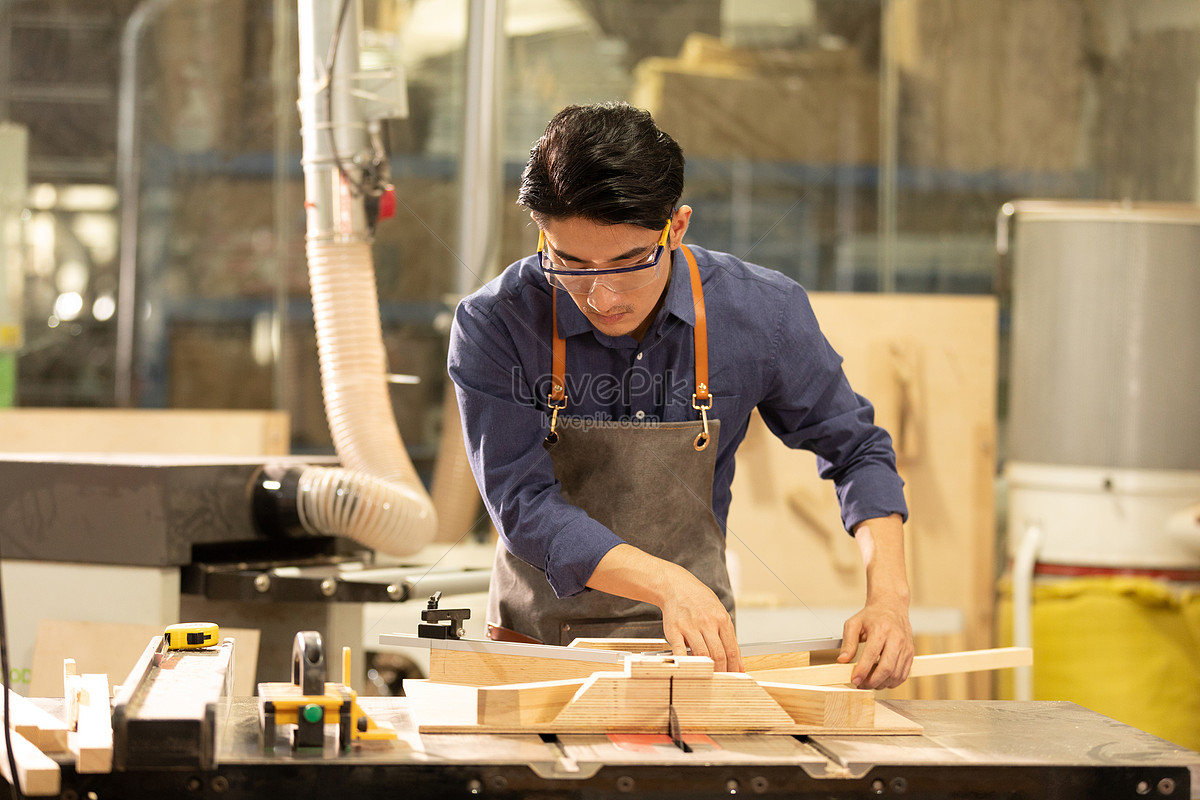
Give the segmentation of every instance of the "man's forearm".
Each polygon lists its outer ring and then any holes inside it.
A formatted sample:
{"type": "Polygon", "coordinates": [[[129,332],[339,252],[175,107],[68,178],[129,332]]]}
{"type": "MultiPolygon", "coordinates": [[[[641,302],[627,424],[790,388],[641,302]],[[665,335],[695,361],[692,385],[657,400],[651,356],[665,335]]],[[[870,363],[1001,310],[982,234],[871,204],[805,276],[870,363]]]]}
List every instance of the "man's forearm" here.
{"type": "Polygon", "coordinates": [[[634,600],[650,603],[661,607],[669,589],[669,572],[673,569],[679,569],[676,565],[653,556],[629,544],[618,544],[607,552],[598,563],[586,585],[590,588],[634,600]]]}
{"type": "Polygon", "coordinates": [[[866,520],[855,527],[854,534],[862,556],[866,572],[867,588],[867,603],[878,602],[908,606],[910,597],[905,561],[903,524],[899,515],[895,514],[888,517],[866,520]]]}
{"type": "Polygon", "coordinates": [[[587,583],[589,588],[656,605],[662,611],[664,635],[676,655],[691,654],[712,657],[716,671],[742,671],[741,658],[732,621],[727,610],[712,590],[682,566],[651,555],[627,543],[622,543],[610,549],[598,563],[587,583]]]}

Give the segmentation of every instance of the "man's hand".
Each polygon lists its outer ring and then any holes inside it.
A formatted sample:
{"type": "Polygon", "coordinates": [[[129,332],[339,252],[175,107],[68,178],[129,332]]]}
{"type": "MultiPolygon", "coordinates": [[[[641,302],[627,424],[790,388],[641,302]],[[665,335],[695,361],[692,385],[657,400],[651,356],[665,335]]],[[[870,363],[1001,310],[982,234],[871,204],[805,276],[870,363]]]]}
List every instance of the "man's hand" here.
{"type": "Polygon", "coordinates": [[[880,603],[875,605],[869,604],[845,622],[843,630],[843,646],[837,660],[842,663],[851,662],[856,651],[860,652],[858,663],[852,674],[852,684],[861,689],[894,688],[907,680],[911,668],[914,651],[913,636],[907,613],[907,603],[902,607],[880,603]]]}
{"type": "Polygon", "coordinates": [[[852,674],[852,683],[861,689],[895,688],[908,678],[914,653],[913,636],[908,614],[909,592],[904,562],[902,522],[897,514],[890,517],[865,521],[855,528],[855,538],[860,547],[867,573],[867,601],[863,609],[844,623],[843,646],[837,660],[842,663],[849,662],[859,650],[858,664],[852,674]]]}
{"type": "Polygon", "coordinates": [[[691,654],[713,658],[715,671],[742,671],[743,667],[732,620],[722,603],[712,590],[683,567],[651,555],[631,545],[621,544],[610,550],[599,562],[587,584],[591,588],[635,600],[653,603],[662,610],[664,634],[675,655],[686,655],[690,646],[691,654]]]}

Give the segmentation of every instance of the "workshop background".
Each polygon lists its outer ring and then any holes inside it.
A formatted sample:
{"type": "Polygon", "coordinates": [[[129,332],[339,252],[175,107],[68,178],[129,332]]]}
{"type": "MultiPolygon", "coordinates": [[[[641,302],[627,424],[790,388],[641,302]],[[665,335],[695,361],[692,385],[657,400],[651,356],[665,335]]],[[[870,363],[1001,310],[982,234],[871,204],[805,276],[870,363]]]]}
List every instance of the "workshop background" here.
{"type": "MultiPolygon", "coordinates": [[[[528,146],[563,105],[623,98],[650,110],[687,153],[686,202],[695,209],[688,240],[777,269],[803,283],[853,382],[894,436],[910,502],[909,558],[918,653],[1032,643],[1036,666],[1004,680],[985,673],[913,680],[890,697],[1069,699],[1193,749],[1200,746],[1200,262],[1200,3],[1178,0],[362,0],[363,62],[397,63],[406,113],[383,127],[396,199],[395,217],[379,221],[372,248],[389,370],[404,377],[389,390],[402,439],[440,514],[438,538],[408,564],[488,566],[493,536],[463,459],[460,426],[444,369],[449,321],[456,301],[536,246],[537,231],[514,201],[528,146]]],[[[0,453],[58,452],[329,456],[334,452],[322,397],[304,244],[296,2],[287,0],[0,0],[0,453]]],[[[863,595],[860,556],[840,528],[832,489],[814,478],[811,455],[787,451],[756,422],[740,453],[729,537],[742,640],[835,635],[863,595]]],[[[15,560],[8,540],[24,511],[0,507],[13,688],[30,693],[50,631],[139,624],[158,630],[190,607],[173,569],[15,560]]],[[[330,616],[374,657],[366,684],[385,694],[411,666],[377,643],[379,633],[414,629],[418,602],[345,604],[330,616]]],[[[227,623],[254,630],[264,615],[304,622],[309,610],[232,610],[227,623]]],[[[483,594],[463,594],[478,636],[483,594]]]]}

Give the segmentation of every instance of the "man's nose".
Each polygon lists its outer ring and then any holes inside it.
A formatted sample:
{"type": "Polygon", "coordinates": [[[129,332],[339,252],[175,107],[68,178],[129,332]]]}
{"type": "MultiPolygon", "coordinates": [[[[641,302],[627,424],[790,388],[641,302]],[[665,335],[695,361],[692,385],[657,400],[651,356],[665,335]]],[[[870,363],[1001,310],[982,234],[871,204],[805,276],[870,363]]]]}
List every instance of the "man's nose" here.
{"type": "Polygon", "coordinates": [[[596,310],[602,313],[614,306],[619,297],[617,293],[601,283],[597,281],[589,297],[589,304],[596,310]]]}

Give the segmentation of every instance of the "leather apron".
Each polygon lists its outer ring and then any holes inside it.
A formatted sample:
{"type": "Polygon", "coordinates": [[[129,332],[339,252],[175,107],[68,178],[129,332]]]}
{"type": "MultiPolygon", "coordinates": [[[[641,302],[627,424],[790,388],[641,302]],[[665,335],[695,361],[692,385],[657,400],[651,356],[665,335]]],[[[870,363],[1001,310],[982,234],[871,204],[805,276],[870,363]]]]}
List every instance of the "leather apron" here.
{"type": "MultiPolygon", "coordinates": [[[[733,596],[725,559],[725,539],[710,508],[720,421],[707,419],[712,400],[708,384],[707,338],[702,286],[695,257],[685,246],[696,315],[694,332],[696,388],[692,404],[701,418],[692,422],[653,423],[606,422],[557,416],[565,406],[565,341],[558,335],[555,305],[553,382],[550,395],[551,427],[546,443],[563,500],[578,507],[633,546],[684,567],[713,590],[732,616],[734,612],[733,596]]],[[[653,605],[590,589],[571,597],[558,599],[542,571],[514,556],[499,542],[492,573],[487,614],[489,636],[496,639],[566,645],[580,637],[663,637],[661,611],[653,605]]]]}

